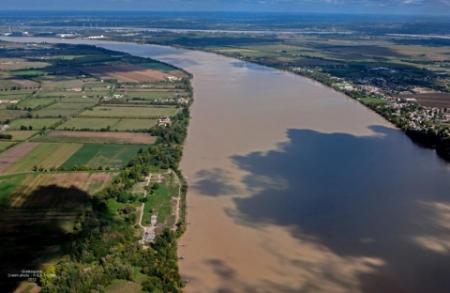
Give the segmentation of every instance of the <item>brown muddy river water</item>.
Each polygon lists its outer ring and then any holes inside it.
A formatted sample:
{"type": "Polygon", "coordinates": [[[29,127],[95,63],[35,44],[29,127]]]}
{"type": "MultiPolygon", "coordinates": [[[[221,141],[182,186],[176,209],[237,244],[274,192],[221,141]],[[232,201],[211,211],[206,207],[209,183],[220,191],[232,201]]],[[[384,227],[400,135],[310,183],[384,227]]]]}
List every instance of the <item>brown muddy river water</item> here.
{"type": "Polygon", "coordinates": [[[182,169],[189,182],[188,203],[188,230],[179,242],[180,267],[183,278],[188,281],[185,292],[450,292],[450,167],[440,160],[433,151],[417,147],[405,135],[374,113],[343,95],[310,80],[291,74],[207,53],[149,45],[78,41],[164,61],[181,67],[192,73],[195,99],[182,165],[182,169]]]}

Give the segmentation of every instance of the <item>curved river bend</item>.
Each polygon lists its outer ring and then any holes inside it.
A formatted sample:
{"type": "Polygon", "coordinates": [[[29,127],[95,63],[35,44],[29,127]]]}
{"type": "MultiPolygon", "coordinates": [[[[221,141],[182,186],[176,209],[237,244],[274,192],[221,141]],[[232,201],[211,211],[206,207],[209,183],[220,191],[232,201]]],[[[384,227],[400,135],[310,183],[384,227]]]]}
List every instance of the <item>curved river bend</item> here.
{"type": "Polygon", "coordinates": [[[180,268],[187,285],[186,292],[450,292],[450,168],[431,151],[417,147],[402,133],[380,117],[344,95],[302,77],[212,54],[151,45],[82,41],[68,41],[93,44],[106,48],[161,60],[183,68],[192,73],[195,96],[190,127],[181,167],[189,182],[188,203],[188,230],[179,242],[180,268]]]}

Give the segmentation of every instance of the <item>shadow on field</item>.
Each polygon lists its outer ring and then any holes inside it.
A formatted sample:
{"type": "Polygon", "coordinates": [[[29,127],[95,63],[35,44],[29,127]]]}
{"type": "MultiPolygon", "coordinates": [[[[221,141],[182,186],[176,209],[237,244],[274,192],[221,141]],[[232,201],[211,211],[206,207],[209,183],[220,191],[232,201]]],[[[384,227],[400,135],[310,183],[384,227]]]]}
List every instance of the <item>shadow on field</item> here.
{"type": "MultiPolygon", "coordinates": [[[[450,292],[450,177],[450,168],[431,151],[414,145],[408,138],[397,130],[379,126],[372,126],[373,136],[356,136],[340,133],[322,133],[310,130],[291,129],[287,131],[288,141],[279,145],[277,149],[266,152],[255,152],[231,158],[235,164],[249,174],[242,181],[250,193],[249,197],[234,197],[236,208],[225,211],[240,224],[255,227],[275,224],[287,228],[292,235],[303,243],[307,242],[316,248],[317,255],[313,256],[301,251],[288,252],[288,259],[281,259],[287,254],[280,254],[280,262],[289,263],[309,273],[304,273],[305,283],[320,291],[321,283],[332,283],[334,288],[354,289],[355,279],[362,292],[450,292]],[[350,269],[355,260],[377,260],[376,264],[372,263],[365,264],[368,270],[350,269]],[[330,255],[337,259],[337,264],[332,262],[330,255]]],[[[232,182],[224,182],[223,177],[209,176],[215,180],[209,182],[199,181],[205,190],[220,191],[223,186],[231,186],[232,182]],[[218,182],[217,189],[211,186],[218,182]]],[[[227,193],[205,192],[209,196],[234,196],[227,193]]]]}
{"type": "Polygon", "coordinates": [[[12,292],[17,285],[27,277],[10,276],[13,274],[19,274],[24,270],[37,270],[42,263],[57,255],[63,251],[65,245],[70,244],[75,236],[74,224],[83,211],[89,208],[91,202],[89,194],[75,187],[65,188],[54,185],[37,188],[30,194],[16,194],[11,197],[11,207],[0,209],[0,284],[3,292],[12,292]]]}

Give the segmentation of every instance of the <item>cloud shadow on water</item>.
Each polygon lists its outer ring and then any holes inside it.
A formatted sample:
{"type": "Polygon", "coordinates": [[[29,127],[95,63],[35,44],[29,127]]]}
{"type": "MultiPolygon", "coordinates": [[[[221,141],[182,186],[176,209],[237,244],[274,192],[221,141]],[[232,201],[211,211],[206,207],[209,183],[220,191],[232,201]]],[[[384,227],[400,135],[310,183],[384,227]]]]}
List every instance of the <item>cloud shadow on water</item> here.
{"type": "MultiPolygon", "coordinates": [[[[364,292],[392,291],[397,292],[450,292],[450,223],[450,169],[429,150],[419,148],[397,130],[374,125],[370,129],[377,134],[370,136],[356,136],[340,133],[322,133],[310,130],[289,129],[287,133],[289,141],[279,145],[278,149],[267,152],[256,152],[232,158],[233,162],[250,174],[243,179],[243,183],[252,191],[252,197],[234,197],[237,210],[228,213],[242,224],[255,225],[273,224],[288,227],[293,235],[299,239],[311,237],[340,256],[371,257],[382,259],[386,264],[374,273],[363,273],[359,277],[364,292]],[[270,178],[274,178],[274,184],[270,184],[270,178]]],[[[201,186],[207,195],[223,194],[222,190],[229,185],[219,171],[205,172],[201,186]]]]}
{"type": "Polygon", "coordinates": [[[196,174],[199,179],[191,186],[202,194],[215,197],[225,195],[236,194],[238,188],[228,182],[230,182],[230,175],[226,171],[219,168],[215,168],[210,170],[201,170],[196,174]]]}

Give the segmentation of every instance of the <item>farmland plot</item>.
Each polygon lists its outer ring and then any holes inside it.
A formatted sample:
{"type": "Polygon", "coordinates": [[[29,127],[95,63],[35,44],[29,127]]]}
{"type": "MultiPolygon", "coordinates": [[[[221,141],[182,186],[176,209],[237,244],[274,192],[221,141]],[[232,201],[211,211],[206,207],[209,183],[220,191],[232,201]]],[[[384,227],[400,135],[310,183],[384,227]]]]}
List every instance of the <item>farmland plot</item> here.
{"type": "Polygon", "coordinates": [[[139,144],[135,145],[115,144],[85,144],[62,165],[62,168],[66,169],[70,169],[83,166],[91,168],[107,167],[112,168],[118,168],[122,167],[126,164],[136,155],[138,151],[147,147],[148,146],[139,144]]]}
{"type": "Polygon", "coordinates": [[[40,141],[59,142],[90,143],[112,143],[135,144],[151,144],[155,142],[156,138],[148,134],[142,133],[120,132],[109,132],[87,131],[52,131],[45,136],[37,138],[40,141]]]}
{"type": "Polygon", "coordinates": [[[121,64],[119,65],[107,65],[91,67],[86,67],[82,69],[84,71],[99,78],[104,79],[114,79],[120,82],[129,82],[131,83],[148,82],[163,80],[171,75],[160,71],[149,69],[134,65],[129,65],[121,64]]]}
{"type": "Polygon", "coordinates": [[[53,168],[57,168],[60,166],[76,152],[83,144],[63,143],[40,143],[31,151],[13,164],[4,172],[9,173],[32,171],[35,167],[40,168],[48,169],[53,168]]]}
{"type": "Polygon", "coordinates": [[[13,129],[19,129],[23,128],[30,129],[39,130],[45,128],[49,128],[61,121],[61,119],[55,118],[26,118],[24,119],[17,119],[11,122],[10,124],[10,128],[13,129]]]}
{"type": "Polygon", "coordinates": [[[169,106],[159,106],[145,107],[141,106],[137,107],[129,106],[99,106],[94,108],[91,110],[87,110],[80,114],[81,117],[97,117],[120,118],[158,118],[167,116],[171,116],[175,115],[178,111],[177,107],[169,106]]]}
{"type": "Polygon", "coordinates": [[[12,165],[20,160],[40,144],[36,143],[25,142],[17,145],[7,150],[0,154],[0,173],[2,173],[12,165]]]}

